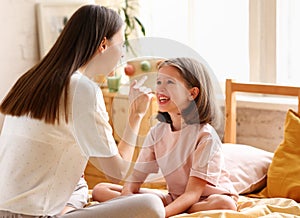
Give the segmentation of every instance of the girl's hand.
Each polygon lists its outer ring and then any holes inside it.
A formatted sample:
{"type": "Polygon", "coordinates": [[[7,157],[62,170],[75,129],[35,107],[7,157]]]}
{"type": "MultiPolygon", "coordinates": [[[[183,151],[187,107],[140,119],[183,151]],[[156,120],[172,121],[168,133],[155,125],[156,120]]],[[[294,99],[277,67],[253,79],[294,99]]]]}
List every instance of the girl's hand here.
{"type": "Polygon", "coordinates": [[[125,184],[122,189],[121,192],[121,196],[129,195],[134,194],[127,185],[128,184],[125,184]]]}
{"type": "Polygon", "coordinates": [[[133,193],[127,190],[122,189],[121,196],[129,195],[133,194],[133,193]]]}
{"type": "Polygon", "coordinates": [[[144,83],[147,79],[147,76],[142,77],[139,81],[135,80],[131,83],[130,88],[129,96],[129,100],[131,112],[139,115],[140,116],[144,116],[148,109],[152,98],[154,96],[152,90],[144,85],[144,83]]]}

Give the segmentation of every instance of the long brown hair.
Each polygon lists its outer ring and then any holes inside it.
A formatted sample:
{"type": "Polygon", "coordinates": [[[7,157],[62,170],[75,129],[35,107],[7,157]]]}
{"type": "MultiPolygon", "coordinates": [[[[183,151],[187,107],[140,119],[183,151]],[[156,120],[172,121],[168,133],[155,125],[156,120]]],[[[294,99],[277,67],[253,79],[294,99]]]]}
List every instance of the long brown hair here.
{"type": "MultiPolygon", "coordinates": [[[[199,94],[189,106],[185,109],[181,111],[181,114],[186,123],[189,124],[197,123],[204,124],[209,123],[216,127],[220,124],[220,109],[217,105],[217,101],[214,90],[209,69],[206,65],[192,58],[181,57],[167,60],[161,62],[157,69],[159,69],[165,66],[171,66],[175,67],[185,81],[186,85],[190,88],[195,87],[199,87],[199,94]]],[[[158,120],[163,122],[172,123],[170,115],[166,112],[159,112],[158,116],[158,120]]]]}
{"type": "Polygon", "coordinates": [[[75,12],[69,20],[54,45],[43,59],[37,64],[20,77],[3,100],[0,106],[0,111],[4,114],[16,116],[28,115],[33,118],[43,120],[47,123],[52,123],[59,122],[59,105],[62,94],[64,93],[64,109],[66,122],[68,122],[67,110],[68,90],[70,78],[74,72],[89,61],[95,53],[104,37],[109,40],[119,31],[123,24],[121,17],[114,10],[97,5],[84,5],[75,12]]]}

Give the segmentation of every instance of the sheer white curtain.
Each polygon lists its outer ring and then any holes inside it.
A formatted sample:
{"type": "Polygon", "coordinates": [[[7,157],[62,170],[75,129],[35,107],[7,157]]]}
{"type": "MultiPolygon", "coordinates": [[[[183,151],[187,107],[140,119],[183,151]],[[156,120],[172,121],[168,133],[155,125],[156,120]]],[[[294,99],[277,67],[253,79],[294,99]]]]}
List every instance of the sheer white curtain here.
{"type": "Polygon", "coordinates": [[[186,44],[188,40],[188,34],[189,5],[189,1],[183,0],[139,0],[140,6],[140,15],[146,28],[146,35],[150,37],[158,37],[167,38],[186,44]]]}
{"type": "Polygon", "coordinates": [[[156,0],[140,0],[141,9],[140,14],[146,27],[147,36],[162,37],[176,40],[189,46],[197,51],[208,63],[215,73],[221,84],[224,84],[225,78],[233,78],[239,80],[249,80],[249,51],[248,46],[249,34],[249,17],[248,0],[156,0]]]}
{"type": "Polygon", "coordinates": [[[298,0],[277,0],[277,83],[282,83],[291,85],[300,86],[300,39],[300,1],[298,0]]]}

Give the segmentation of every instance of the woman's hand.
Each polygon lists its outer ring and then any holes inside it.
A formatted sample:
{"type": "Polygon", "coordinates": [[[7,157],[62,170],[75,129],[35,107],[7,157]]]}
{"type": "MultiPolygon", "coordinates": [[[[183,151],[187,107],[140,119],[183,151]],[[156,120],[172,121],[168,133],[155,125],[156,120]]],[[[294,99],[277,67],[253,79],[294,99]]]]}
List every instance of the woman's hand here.
{"type": "Polygon", "coordinates": [[[142,77],[139,81],[135,80],[131,83],[130,87],[129,98],[130,108],[130,112],[138,115],[143,117],[147,111],[147,110],[149,107],[152,97],[154,96],[152,90],[144,85],[144,83],[147,79],[147,76],[142,77]]]}

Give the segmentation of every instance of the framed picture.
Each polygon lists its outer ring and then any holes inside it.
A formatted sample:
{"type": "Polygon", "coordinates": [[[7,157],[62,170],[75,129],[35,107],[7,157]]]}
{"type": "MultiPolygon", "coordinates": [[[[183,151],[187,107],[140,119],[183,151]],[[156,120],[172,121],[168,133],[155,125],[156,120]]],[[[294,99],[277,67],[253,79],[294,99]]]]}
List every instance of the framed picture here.
{"type": "Polygon", "coordinates": [[[77,9],[83,5],[83,3],[37,3],[37,14],[38,28],[39,50],[41,58],[47,53],[54,43],[58,37],[62,30],[65,24],[71,16],[77,9]]]}

